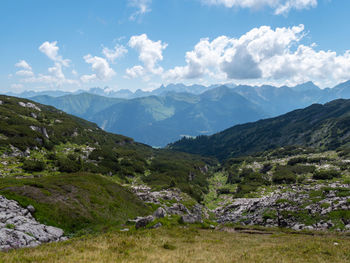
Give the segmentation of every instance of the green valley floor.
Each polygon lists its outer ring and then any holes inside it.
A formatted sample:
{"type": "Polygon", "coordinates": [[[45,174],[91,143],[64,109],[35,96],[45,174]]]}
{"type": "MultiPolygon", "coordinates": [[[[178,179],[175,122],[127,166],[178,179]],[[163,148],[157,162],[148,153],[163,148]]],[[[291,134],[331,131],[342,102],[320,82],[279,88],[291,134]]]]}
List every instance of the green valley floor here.
{"type": "Polygon", "coordinates": [[[243,262],[247,263],[252,262],[276,262],[283,263],[296,262],[300,263],[305,262],[342,262],[350,262],[350,236],[336,234],[292,233],[284,233],[277,230],[271,232],[254,230],[244,231],[239,231],[229,228],[224,231],[202,229],[192,226],[177,226],[166,228],[125,232],[115,231],[93,236],[85,236],[58,243],[46,244],[36,248],[29,248],[0,253],[0,262],[10,263],[15,262],[62,262],[67,263],[72,262],[76,263],[81,262],[243,262]]]}

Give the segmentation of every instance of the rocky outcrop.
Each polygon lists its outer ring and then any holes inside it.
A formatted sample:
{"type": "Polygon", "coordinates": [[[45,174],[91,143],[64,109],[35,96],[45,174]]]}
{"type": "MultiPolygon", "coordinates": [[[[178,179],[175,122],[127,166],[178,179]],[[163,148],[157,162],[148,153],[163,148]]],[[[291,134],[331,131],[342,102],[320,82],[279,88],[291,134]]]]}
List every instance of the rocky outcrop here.
{"type": "Polygon", "coordinates": [[[164,190],[160,191],[151,191],[151,188],[147,186],[142,185],[140,186],[134,186],[131,188],[132,192],[136,194],[142,201],[149,203],[159,204],[162,202],[159,200],[174,200],[177,202],[181,201],[182,199],[180,190],[175,188],[173,189],[164,190]]]}
{"type": "Polygon", "coordinates": [[[23,208],[15,201],[9,200],[2,196],[0,196],[0,250],[6,250],[14,248],[27,247],[31,247],[39,245],[46,242],[65,240],[64,234],[63,230],[58,228],[41,224],[35,220],[31,213],[35,211],[34,206],[28,206],[27,208],[23,208]]]}
{"type": "Polygon", "coordinates": [[[33,110],[41,111],[41,109],[33,103],[29,102],[25,103],[23,102],[19,102],[18,104],[23,107],[28,108],[35,109],[33,110]]]}
{"type": "Polygon", "coordinates": [[[203,216],[206,215],[206,211],[205,207],[199,204],[196,204],[190,207],[187,207],[183,204],[186,198],[191,198],[187,196],[178,189],[174,188],[160,191],[153,191],[147,186],[141,185],[143,186],[133,186],[131,189],[141,200],[147,203],[151,203],[156,204],[161,206],[156,209],[152,216],[144,217],[139,217],[133,220],[128,221],[136,224],[136,228],[144,227],[151,222],[156,218],[162,218],[166,216],[175,215],[181,216],[181,221],[184,223],[198,223],[203,222],[203,216]],[[153,220],[149,221],[150,217],[153,217],[153,220]],[[145,221],[147,224],[144,224],[145,221]]]}
{"type": "Polygon", "coordinates": [[[214,212],[216,213],[219,223],[225,223],[229,222],[236,223],[240,223],[244,225],[256,225],[282,227],[287,227],[296,230],[323,230],[332,229],[340,231],[350,230],[350,219],[345,219],[349,216],[343,214],[350,210],[350,185],[334,183],[327,185],[318,184],[316,185],[304,185],[288,187],[281,187],[269,195],[258,198],[242,198],[236,199],[230,204],[226,206],[217,208],[214,212]]]}

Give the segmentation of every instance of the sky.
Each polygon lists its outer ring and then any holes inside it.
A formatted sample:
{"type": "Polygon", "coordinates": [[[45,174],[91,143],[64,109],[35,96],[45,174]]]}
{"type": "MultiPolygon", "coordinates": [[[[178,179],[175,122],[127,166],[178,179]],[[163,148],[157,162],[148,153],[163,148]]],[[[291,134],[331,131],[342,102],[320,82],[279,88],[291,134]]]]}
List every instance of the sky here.
{"type": "Polygon", "coordinates": [[[133,91],[138,89],[151,90],[170,83],[200,84],[207,85],[221,83],[228,83],[258,85],[268,84],[275,85],[294,85],[309,81],[313,81],[322,88],[330,87],[350,79],[350,29],[348,16],[350,9],[350,1],[346,0],[117,0],[0,0],[0,92],[19,92],[27,90],[58,90],[71,91],[96,87],[107,87],[112,90],[129,89],[133,91]]]}

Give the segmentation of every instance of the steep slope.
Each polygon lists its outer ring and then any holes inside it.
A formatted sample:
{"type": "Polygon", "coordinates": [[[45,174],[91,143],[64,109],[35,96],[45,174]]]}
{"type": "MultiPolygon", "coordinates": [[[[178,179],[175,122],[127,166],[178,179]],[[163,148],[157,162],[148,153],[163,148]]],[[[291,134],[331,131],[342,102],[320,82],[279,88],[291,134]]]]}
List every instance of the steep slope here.
{"type": "Polygon", "coordinates": [[[150,186],[158,189],[167,188],[171,185],[176,186],[199,200],[206,190],[206,175],[202,169],[206,164],[202,158],[166,150],[156,150],[146,145],[134,142],[132,138],[105,132],[95,124],[67,114],[50,106],[39,104],[28,100],[5,96],[0,96],[0,176],[4,178],[23,178],[60,176],[66,173],[70,174],[79,172],[85,174],[87,179],[89,174],[97,174],[109,177],[111,181],[124,183],[135,179],[146,182],[150,186]],[[189,174],[193,175],[189,181],[189,174]]]}
{"type": "Polygon", "coordinates": [[[350,142],[350,100],[336,100],[323,105],[317,104],[312,105],[304,109],[296,110],[281,116],[252,123],[235,126],[224,131],[211,136],[200,136],[194,139],[188,138],[183,139],[170,145],[169,148],[187,152],[216,157],[219,159],[225,159],[236,156],[252,154],[253,153],[288,145],[299,145],[317,147],[324,149],[333,149],[350,142]]]}

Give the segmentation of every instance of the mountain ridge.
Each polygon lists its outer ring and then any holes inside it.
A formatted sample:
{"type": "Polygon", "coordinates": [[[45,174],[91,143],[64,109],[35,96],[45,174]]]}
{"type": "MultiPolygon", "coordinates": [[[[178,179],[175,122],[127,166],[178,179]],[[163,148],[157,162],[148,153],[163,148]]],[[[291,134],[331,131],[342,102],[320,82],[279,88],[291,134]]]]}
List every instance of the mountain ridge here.
{"type": "Polygon", "coordinates": [[[234,126],[223,131],[210,136],[199,136],[196,138],[184,138],[168,146],[171,149],[207,156],[215,157],[221,160],[233,157],[252,154],[283,146],[298,145],[316,147],[323,149],[334,149],[350,142],[349,132],[350,114],[350,100],[338,99],[325,104],[315,104],[303,109],[299,109],[277,117],[234,126]]]}

